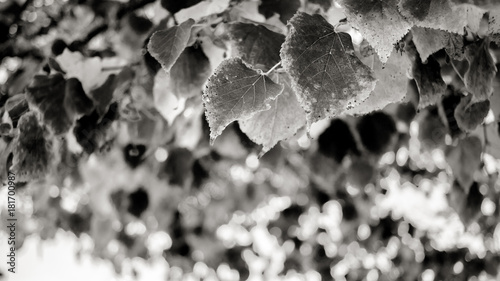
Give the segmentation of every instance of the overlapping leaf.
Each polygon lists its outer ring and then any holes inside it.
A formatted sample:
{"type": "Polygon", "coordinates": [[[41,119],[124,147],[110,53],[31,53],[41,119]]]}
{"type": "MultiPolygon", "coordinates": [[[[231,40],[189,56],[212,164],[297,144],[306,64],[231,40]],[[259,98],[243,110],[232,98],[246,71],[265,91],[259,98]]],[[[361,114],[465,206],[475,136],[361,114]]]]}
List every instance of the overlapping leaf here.
{"type": "Polygon", "coordinates": [[[298,12],[290,21],[289,25],[291,29],[281,50],[282,63],[285,69],[290,74],[293,88],[299,97],[299,101],[308,114],[308,123],[310,124],[321,119],[336,116],[355,106],[368,97],[375,86],[375,80],[372,70],[364,64],[355,56],[350,36],[344,33],[336,33],[333,27],[320,15],[313,16],[298,12]]]}
{"type": "Polygon", "coordinates": [[[191,34],[191,29],[195,22],[191,19],[189,19],[177,26],[172,27],[166,30],[157,31],[152,35],[148,44],[148,51],[155,59],[159,61],[165,71],[169,72],[172,67],[186,47],[191,34]]]}
{"type": "Polygon", "coordinates": [[[267,76],[257,72],[249,67],[239,58],[231,58],[222,62],[210,78],[203,95],[203,101],[205,105],[207,121],[210,127],[210,136],[212,143],[227,125],[236,120],[241,119],[246,119],[252,116],[257,112],[270,109],[269,103],[277,97],[283,90],[283,86],[275,83],[267,76]]]}
{"type": "Polygon", "coordinates": [[[288,138],[294,135],[299,129],[305,125],[306,115],[297,100],[296,96],[291,87],[290,83],[290,79],[287,74],[281,73],[275,76],[277,83],[284,85],[283,93],[278,96],[275,100],[270,103],[271,109],[259,112],[250,118],[239,122],[241,130],[255,143],[263,145],[263,149],[261,153],[265,153],[280,141],[288,138]]]}
{"type": "Polygon", "coordinates": [[[463,35],[464,33],[464,28],[467,27],[473,32],[477,33],[480,27],[480,23],[485,10],[479,8],[473,5],[453,5],[450,0],[427,0],[423,1],[409,0],[400,0],[398,6],[401,13],[406,19],[417,26],[438,29],[463,35]]]}
{"type": "Polygon", "coordinates": [[[375,88],[367,99],[357,106],[347,111],[348,114],[357,115],[366,114],[383,108],[389,104],[399,102],[403,100],[407,93],[408,79],[407,74],[411,68],[411,63],[407,56],[393,51],[386,64],[383,64],[377,57],[373,57],[373,69],[375,78],[378,80],[375,88]]]}
{"type": "Polygon", "coordinates": [[[458,125],[462,130],[466,131],[470,131],[474,130],[477,126],[481,124],[488,113],[490,108],[490,101],[488,100],[480,101],[476,103],[471,102],[473,96],[469,95],[462,98],[459,104],[455,109],[454,116],[456,120],[458,125]]]}
{"type": "Polygon", "coordinates": [[[202,90],[203,85],[211,74],[211,69],[209,60],[200,47],[187,47],[182,53],[171,69],[170,76],[169,87],[173,93],[179,97],[183,97],[187,98],[200,95],[202,90]]]}
{"type": "Polygon", "coordinates": [[[243,61],[255,67],[266,71],[280,61],[280,57],[279,53],[282,44],[285,40],[285,36],[270,30],[261,25],[257,25],[245,23],[234,23],[228,25],[228,34],[230,39],[231,51],[231,57],[241,57],[243,61]]]}
{"type": "Polygon", "coordinates": [[[398,10],[398,0],[391,0],[387,1],[379,0],[343,0],[342,2],[345,7],[346,14],[349,22],[359,29],[364,38],[373,46],[379,56],[381,61],[385,63],[391,54],[394,44],[404,36],[408,32],[412,25],[398,10]]]}
{"type": "Polygon", "coordinates": [[[419,104],[420,108],[435,104],[446,91],[447,86],[442,77],[441,72],[441,68],[438,62],[432,57],[428,57],[427,63],[423,63],[418,54],[416,49],[412,44],[406,47],[407,52],[413,63],[412,74],[418,88],[420,97],[419,104]]]}
{"type": "Polygon", "coordinates": [[[42,122],[49,126],[53,130],[55,134],[59,134],[67,132],[73,124],[73,112],[68,111],[64,105],[65,101],[65,96],[66,82],[61,74],[55,74],[50,76],[37,75],[29,87],[26,96],[27,100],[38,108],[42,115],[42,122]]]}
{"type": "Polygon", "coordinates": [[[466,87],[474,96],[478,100],[485,100],[489,98],[493,91],[492,83],[497,71],[494,60],[489,50],[489,40],[487,39],[471,44],[466,47],[465,57],[469,63],[469,68],[464,77],[466,87]]]}

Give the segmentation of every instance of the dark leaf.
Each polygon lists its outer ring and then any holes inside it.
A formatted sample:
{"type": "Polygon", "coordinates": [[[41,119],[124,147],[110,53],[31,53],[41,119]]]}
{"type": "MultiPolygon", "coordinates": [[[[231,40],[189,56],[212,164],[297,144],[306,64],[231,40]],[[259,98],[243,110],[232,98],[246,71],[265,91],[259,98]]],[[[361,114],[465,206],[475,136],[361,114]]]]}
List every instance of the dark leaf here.
{"type": "Polygon", "coordinates": [[[481,124],[488,113],[490,108],[490,101],[488,100],[477,102],[476,103],[472,102],[472,96],[469,94],[468,96],[464,96],[460,101],[459,105],[455,108],[454,116],[456,120],[458,125],[462,130],[466,131],[470,131],[474,130],[477,126],[481,124]]]}
{"type": "Polygon", "coordinates": [[[285,36],[281,34],[271,31],[263,26],[259,25],[244,23],[234,23],[228,25],[228,34],[230,39],[231,51],[231,56],[236,57],[241,57],[242,60],[256,68],[259,68],[265,71],[272,67],[280,61],[280,53],[281,46],[285,40],[285,36]]]}
{"type": "Polygon", "coordinates": [[[64,106],[65,100],[66,81],[61,74],[58,73],[53,75],[47,76],[37,75],[28,88],[26,97],[29,102],[39,109],[42,115],[42,122],[50,127],[55,134],[62,134],[68,131],[72,127],[74,113],[64,106]]]}
{"type": "Polygon", "coordinates": [[[460,185],[467,191],[474,181],[474,173],[478,170],[481,163],[482,144],[480,139],[474,136],[471,136],[459,141],[458,145],[454,147],[448,147],[446,150],[446,159],[451,167],[453,174],[460,185]]]}
{"type": "Polygon", "coordinates": [[[103,116],[108,110],[110,104],[113,98],[114,91],[117,86],[117,78],[115,74],[111,74],[102,85],[97,88],[93,89],[90,93],[90,97],[94,100],[96,110],[99,116],[103,116]]]}
{"type": "Polygon", "coordinates": [[[169,11],[172,15],[176,13],[182,9],[187,8],[201,2],[201,0],[161,0],[160,4],[161,2],[162,7],[169,11]]]}
{"type": "Polygon", "coordinates": [[[362,143],[368,151],[378,154],[385,152],[391,142],[392,138],[396,132],[396,125],[392,117],[382,112],[377,112],[363,116],[359,121],[356,126],[359,135],[362,143]]]}
{"type": "Polygon", "coordinates": [[[344,157],[350,152],[359,153],[356,142],[353,136],[347,123],[346,123],[340,119],[335,119],[331,121],[331,122],[329,127],[320,135],[318,139],[319,151],[325,155],[334,159],[339,163],[341,163],[344,157]]]}
{"type": "Polygon", "coordinates": [[[77,78],[69,78],[66,82],[64,106],[71,111],[79,115],[82,114],[84,115],[90,113],[93,109],[93,104],[92,100],[88,97],[83,89],[82,85],[77,78]]]}
{"type": "Polygon", "coordinates": [[[291,19],[295,13],[300,7],[300,0],[263,0],[259,6],[258,11],[262,14],[267,18],[272,17],[276,13],[280,15],[280,19],[283,23],[287,23],[287,21],[291,19]]]}
{"type": "Polygon", "coordinates": [[[46,138],[46,133],[43,128],[38,122],[35,112],[30,112],[25,114],[20,118],[18,126],[20,132],[17,138],[16,144],[13,150],[13,155],[12,170],[17,176],[17,181],[27,181],[40,178],[46,175],[50,168],[52,156],[52,142],[46,138]]]}

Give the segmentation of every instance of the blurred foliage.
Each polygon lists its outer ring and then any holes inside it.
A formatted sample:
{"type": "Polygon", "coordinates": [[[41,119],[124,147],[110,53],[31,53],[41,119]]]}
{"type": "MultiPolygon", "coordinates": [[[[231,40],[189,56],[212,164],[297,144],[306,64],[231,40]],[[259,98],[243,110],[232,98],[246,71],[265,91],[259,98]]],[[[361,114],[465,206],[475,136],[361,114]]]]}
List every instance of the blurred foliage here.
{"type": "MultiPolygon", "coordinates": [[[[410,34],[400,41],[400,50],[413,56],[414,65],[404,101],[360,117],[347,115],[313,124],[308,133],[303,127],[294,136],[277,144],[260,158],[263,147],[249,139],[237,122],[230,124],[211,146],[199,80],[189,80],[199,74],[205,80],[208,64],[212,72],[230,53],[224,28],[225,22],[258,22],[270,30],[286,33],[285,24],[297,10],[321,14],[333,24],[344,18],[342,7],[329,1],[207,1],[141,0],[119,1],[79,0],[0,1],[0,152],[1,179],[5,182],[8,169],[17,173],[17,249],[21,248],[26,236],[35,235],[51,240],[59,228],[93,240],[92,255],[112,261],[119,274],[125,261],[135,257],[147,259],[163,257],[169,265],[167,280],[486,280],[498,278],[500,262],[500,187],[499,76],[492,78],[492,96],[471,106],[471,94],[466,95],[470,63],[450,57],[447,45],[432,53],[424,64],[419,58],[410,34]],[[196,18],[182,64],[174,65],[176,82],[146,50],[151,35],[181,23],[186,16],[196,18]],[[423,90],[429,75],[438,75],[447,91],[434,97],[423,90]],[[415,75],[417,70],[432,67],[434,72],[415,75]],[[189,89],[189,93],[176,93],[176,89],[189,89]]],[[[483,47],[495,64],[498,60],[498,46],[488,40],[499,35],[472,31],[462,36],[465,44],[483,47]]],[[[6,205],[1,205],[2,230],[6,221],[6,205]]],[[[6,198],[6,186],[0,192],[6,198]]]]}

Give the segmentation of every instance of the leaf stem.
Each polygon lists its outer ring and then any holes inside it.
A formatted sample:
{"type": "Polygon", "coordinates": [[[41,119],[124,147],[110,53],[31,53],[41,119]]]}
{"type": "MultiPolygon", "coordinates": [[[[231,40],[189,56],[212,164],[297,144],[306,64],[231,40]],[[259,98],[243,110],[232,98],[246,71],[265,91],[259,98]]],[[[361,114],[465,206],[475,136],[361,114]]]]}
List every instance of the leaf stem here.
{"type": "Polygon", "coordinates": [[[263,74],[267,76],[268,75],[273,71],[280,66],[281,66],[281,61],[279,61],[279,62],[266,72],[263,74]]]}
{"type": "Polygon", "coordinates": [[[453,60],[450,56],[450,63],[452,66],[454,70],[465,86],[465,81],[463,77],[460,73],[456,67],[453,62],[453,60]]]}

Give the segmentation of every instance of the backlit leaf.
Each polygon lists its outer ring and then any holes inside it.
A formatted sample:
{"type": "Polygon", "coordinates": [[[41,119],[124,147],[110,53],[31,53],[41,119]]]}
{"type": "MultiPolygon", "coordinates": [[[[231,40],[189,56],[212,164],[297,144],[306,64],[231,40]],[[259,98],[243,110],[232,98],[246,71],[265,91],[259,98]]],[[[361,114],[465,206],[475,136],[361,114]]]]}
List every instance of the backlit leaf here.
{"type": "Polygon", "coordinates": [[[283,93],[278,96],[275,100],[270,103],[271,109],[263,111],[257,113],[248,119],[239,121],[241,130],[254,142],[263,146],[262,154],[269,150],[280,141],[288,138],[294,135],[298,129],[305,125],[306,115],[297,100],[295,94],[291,88],[290,79],[286,74],[281,73],[276,76],[275,82],[284,85],[283,93]]]}
{"type": "Polygon", "coordinates": [[[382,64],[378,57],[374,56],[373,70],[375,78],[378,80],[375,88],[367,99],[357,106],[347,111],[348,114],[359,115],[369,113],[376,110],[382,109],[389,104],[400,102],[405,98],[407,91],[408,83],[408,79],[407,75],[411,68],[411,63],[406,55],[393,51],[386,64],[382,64]]]}
{"type": "Polygon", "coordinates": [[[368,97],[375,86],[375,80],[372,70],[364,64],[355,56],[350,36],[345,33],[336,33],[333,27],[320,15],[313,16],[299,12],[289,21],[290,31],[282,48],[281,53],[282,63],[285,69],[290,74],[293,88],[299,97],[299,101],[308,114],[308,121],[309,125],[316,121],[326,118],[336,116],[355,106],[368,97]]]}
{"type": "Polygon", "coordinates": [[[281,60],[279,54],[281,46],[285,39],[285,36],[272,31],[261,25],[257,25],[245,23],[234,23],[228,25],[228,33],[230,40],[229,44],[231,45],[231,57],[241,57],[243,61],[257,68],[264,70],[268,70],[281,60]]]}
{"type": "Polygon", "coordinates": [[[165,71],[169,72],[171,68],[180,56],[187,44],[191,34],[191,29],[195,21],[191,19],[189,19],[177,26],[174,26],[168,29],[155,32],[151,37],[147,47],[149,52],[155,59],[159,61],[165,71]]]}
{"type": "Polygon", "coordinates": [[[377,0],[373,1],[363,0],[343,0],[348,21],[358,28],[363,36],[374,48],[379,56],[381,61],[385,63],[391,54],[394,44],[406,34],[412,26],[398,10],[398,0],[391,0],[387,1],[377,0]]]}
{"type": "Polygon", "coordinates": [[[450,166],[455,177],[463,188],[468,189],[474,181],[474,174],[479,168],[481,161],[482,145],[480,139],[474,136],[471,136],[464,139],[460,140],[457,146],[447,148],[446,153],[446,159],[450,166]]]}
{"type": "Polygon", "coordinates": [[[469,68],[464,77],[466,87],[474,96],[476,100],[485,100],[489,98],[493,90],[492,83],[497,71],[494,60],[489,50],[489,40],[487,39],[468,45],[466,48],[465,56],[469,64],[469,68]]]}
{"type": "Polygon", "coordinates": [[[283,86],[275,83],[267,76],[257,72],[249,67],[239,58],[231,58],[222,62],[210,78],[203,95],[203,101],[205,105],[207,119],[210,127],[210,136],[212,143],[217,136],[221,134],[225,127],[232,122],[239,119],[246,119],[252,116],[257,112],[269,109],[271,100],[274,100],[283,90],[283,86]]]}
{"type": "Polygon", "coordinates": [[[447,45],[448,37],[449,32],[444,31],[435,29],[419,27],[416,26],[412,28],[413,41],[422,61],[425,62],[430,55],[442,49],[447,45]]]}

